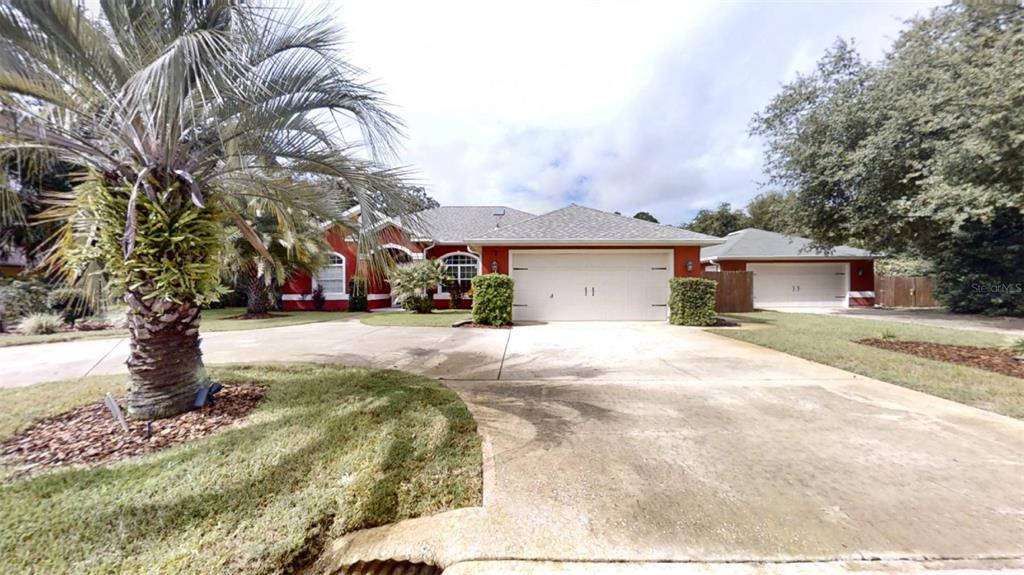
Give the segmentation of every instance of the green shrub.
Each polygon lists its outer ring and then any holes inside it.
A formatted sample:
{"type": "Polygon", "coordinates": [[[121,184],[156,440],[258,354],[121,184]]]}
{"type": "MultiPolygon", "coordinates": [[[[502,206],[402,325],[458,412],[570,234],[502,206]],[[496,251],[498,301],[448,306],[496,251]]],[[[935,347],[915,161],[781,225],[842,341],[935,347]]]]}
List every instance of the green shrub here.
{"type": "Polygon", "coordinates": [[[367,286],[367,281],[364,277],[352,277],[349,283],[349,296],[348,311],[368,311],[367,286]]]}
{"type": "Polygon", "coordinates": [[[432,294],[428,293],[426,296],[414,295],[402,298],[401,303],[402,308],[408,311],[425,314],[433,311],[434,307],[432,294]]]}
{"type": "Polygon", "coordinates": [[[63,316],[65,322],[71,323],[80,318],[93,315],[94,311],[84,291],[80,288],[62,287],[51,290],[47,298],[47,306],[52,312],[57,313],[63,316]]]}
{"type": "Polygon", "coordinates": [[[50,288],[44,283],[36,281],[12,280],[0,285],[0,303],[4,307],[4,322],[12,322],[34,313],[44,313],[48,311],[47,298],[50,288]]]}
{"type": "Polygon", "coordinates": [[[443,264],[436,260],[420,260],[414,262],[400,265],[392,270],[389,277],[392,293],[396,302],[400,303],[404,309],[418,313],[430,313],[433,309],[433,300],[432,293],[437,287],[450,281],[443,264]]]}
{"type": "Polygon", "coordinates": [[[717,283],[715,281],[701,278],[671,278],[670,283],[670,296],[669,300],[670,316],[670,323],[677,325],[707,326],[715,324],[715,299],[717,283]]]}
{"type": "Polygon", "coordinates": [[[18,324],[18,331],[26,335],[39,335],[56,333],[61,330],[64,324],[63,318],[60,314],[52,313],[33,313],[23,318],[18,324]]]}
{"type": "Polygon", "coordinates": [[[477,276],[472,279],[472,290],[473,294],[472,309],[472,316],[474,323],[499,326],[512,324],[513,281],[508,275],[493,273],[477,276]]]}
{"type": "Polygon", "coordinates": [[[883,329],[880,334],[880,338],[883,340],[893,340],[897,339],[897,334],[893,331],[889,329],[883,329]]]}
{"type": "Polygon", "coordinates": [[[1024,356],[1024,337],[1020,337],[1018,338],[1009,338],[1004,346],[1004,350],[1016,356],[1024,356]]]}
{"type": "Polygon", "coordinates": [[[323,288],[321,285],[317,285],[314,289],[312,295],[312,299],[315,311],[323,311],[326,301],[323,288]]]}

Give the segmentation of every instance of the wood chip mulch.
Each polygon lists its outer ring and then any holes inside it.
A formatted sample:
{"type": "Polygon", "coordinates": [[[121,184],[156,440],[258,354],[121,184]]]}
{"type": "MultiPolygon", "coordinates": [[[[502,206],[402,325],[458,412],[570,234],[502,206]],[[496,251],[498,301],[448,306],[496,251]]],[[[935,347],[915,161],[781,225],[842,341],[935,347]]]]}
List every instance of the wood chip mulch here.
{"type": "Polygon", "coordinates": [[[862,344],[930,359],[960,364],[1014,377],[1024,378],[1024,362],[1017,359],[1010,353],[994,348],[954,345],[927,342],[907,341],[888,339],[864,339],[857,342],[862,344]]]}
{"type": "Polygon", "coordinates": [[[149,453],[206,436],[247,416],[265,395],[264,387],[253,384],[228,385],[215,395],[213,403],[175,417],[152,421],[152,435],[147,440],[146,421],[128,419],[129,433],[125,432],[101,400],[40,420],[20,433],[0,442],[0,461],[11,466],[15,474],[23,474],[44,468],[65,465],[89,465],[112,462],[149,453]]]}

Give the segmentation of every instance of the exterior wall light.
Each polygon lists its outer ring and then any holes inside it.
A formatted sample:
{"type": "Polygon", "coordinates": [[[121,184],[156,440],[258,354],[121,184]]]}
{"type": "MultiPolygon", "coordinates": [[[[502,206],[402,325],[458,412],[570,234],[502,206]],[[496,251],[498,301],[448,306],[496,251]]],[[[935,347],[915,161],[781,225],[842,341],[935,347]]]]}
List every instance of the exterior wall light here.
{"type": "Polygon", "coordinates": [[[693,261],[691,260],[687,260],[686,265],[686,270],[688,273],[693,271],[694,265],[693,261]]]}
{"type": "Polygon", "coordinates": [[[498,265],[499,265],[497,260],[492,260],[490,263],[490,268],[492,273],[497,273],[498,269],[498,265]]]}

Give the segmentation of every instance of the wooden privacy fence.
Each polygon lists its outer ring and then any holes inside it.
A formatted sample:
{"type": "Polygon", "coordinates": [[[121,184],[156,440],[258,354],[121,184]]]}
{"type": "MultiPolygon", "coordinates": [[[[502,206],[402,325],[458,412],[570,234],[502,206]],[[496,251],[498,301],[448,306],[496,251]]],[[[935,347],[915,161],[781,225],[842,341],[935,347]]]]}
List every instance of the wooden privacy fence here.
{"type": "Polygon", "coordinates": [[[717,281],[716,298],[716,312],[721,313],[753,312],[753,272],[745,271],[720,271],[718,272],[704,272],[704,278],[717,281]]]}
{"type": "Polygon", "coordinates": [[[917,276],[892,276],[888,277],[876,277],[875,300],[876,304],[886,307],[939,307],[942,305],[934,298],[934,281],[931,277],[917,276]]]}

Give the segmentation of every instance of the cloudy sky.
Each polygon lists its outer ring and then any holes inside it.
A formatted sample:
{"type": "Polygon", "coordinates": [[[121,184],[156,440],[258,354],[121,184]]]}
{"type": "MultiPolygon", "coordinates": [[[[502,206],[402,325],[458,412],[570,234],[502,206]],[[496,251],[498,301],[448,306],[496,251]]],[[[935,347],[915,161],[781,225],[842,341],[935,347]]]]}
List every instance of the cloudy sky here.
{"type": "Polygon", "coordinates": [[[880,59],[910,16],[927,11],[935,2],[740,2],[718,3],[634,1],[450,2],[335,0],[325,4],[347,31],[348,55],[386,95],[408,127],[400,162],[411,165],[430,194],[446,205],[502,204],[537,212],[575,203],[628,214],[647,209],[665,223],[681,223],[699,209],[727,201],[741,207],[760,190],[761,144],[746,133],[751,116],[800,71],[808,71],[836,37],[854,38],[863,55],[880,59]]]}

